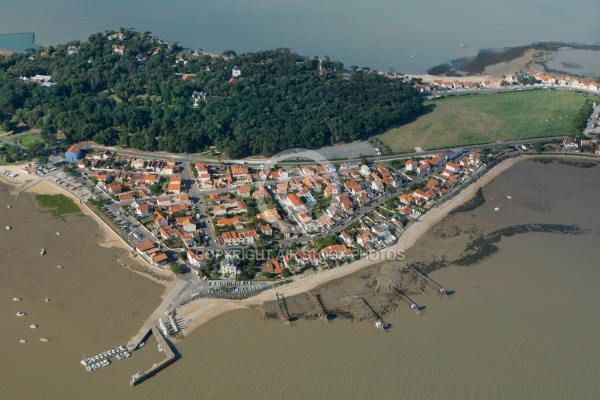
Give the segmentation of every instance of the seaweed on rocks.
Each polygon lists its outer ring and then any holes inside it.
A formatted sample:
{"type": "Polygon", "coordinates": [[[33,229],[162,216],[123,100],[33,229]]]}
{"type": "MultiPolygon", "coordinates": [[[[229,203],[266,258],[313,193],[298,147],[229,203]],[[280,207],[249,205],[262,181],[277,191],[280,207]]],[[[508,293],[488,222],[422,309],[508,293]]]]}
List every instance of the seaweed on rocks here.
{"type": "Polygon", "coordinates": [[[551,157],[546,158],[540,157],[542,158],[534,158],[533,161],[547,165],[548,164],[556,163],[574,167],[579,168],[593,168],[599,165],[599,163],[594,161],[585,161],[569,159],[553,158],[549,158],[551,157]]]}
{"type": "Polygon", "coordinates": [[[473,210],[479,207],[485,203],[485,199],[481,188],[479,188],[473,198],[461,205],[457,207],[449,212],[450,216],[452,214],[465,212],[473,210]]]}
{"type": "Polygon", "coordinates": [[[467,266],[478,263],[490,257],[499,251],[499,247],[495,244],[500,242],[503,237],[511,237],[518,234],[543,232],[544,233],[556,233],[574,235],[588,234],[588,230],[583,229],[576,225],[552,224],[540,224],[532,223],[528,224],[517,225],[499,229],[485,236],[477,238],[469,243],[465,248],[466,254],[450,263],[453,265],[462,266],[467,266]]]}

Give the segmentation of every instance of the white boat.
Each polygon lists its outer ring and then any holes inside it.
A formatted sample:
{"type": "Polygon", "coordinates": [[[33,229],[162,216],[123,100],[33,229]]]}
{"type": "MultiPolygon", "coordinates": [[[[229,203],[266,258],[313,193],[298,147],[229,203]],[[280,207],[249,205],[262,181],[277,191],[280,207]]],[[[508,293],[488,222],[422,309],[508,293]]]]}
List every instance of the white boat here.
{"type": "Polygon", "coordinates": [[[145,342],[141,342],[138,346],[138,348],[142,348],[145,344],[145,342]]]}
{"type": "Polygon", "coordinates": [[[59,236],[61,235],[60,232],[56,232],[56,235],[59,236]]]}
{"type": "Polygon", "coordinates": [[[86,371],[90,372],[92,370],[90,366],[86,366],[86,371]]]}
{"type": "Polygon", "coordinates": [[[415,58],[415,57],[414,53],[412,56],[411,54],[411,58],[415,58]]]}
{"type": "Polygon", "coordinates": [[[498,211],[501,209],[499,207],[495,207],[494,210],[494,211],[498,211]]]}
{"type": "Polygon", "coordinates": [[[40,338],[39,340],[42,342],[50,342],[50,340],[45,338],[40,338]]]}
{"type": "Polygon", "coordinates": [[[508,195],[507,194],[507,199],[512,199],[512,197],[508,195]]]}
{"type": "Polygon", "coordinates": [[[43,247],[40,252],[41,257],[42,256],[45,255],[46,251],[43,247]]]}
{"type": "Polygon", "coordinates": [[[55,267],[61,269],[63,268],[63,266],[59,264],[55,264],[55,267]]]}
{"type": "Polygon", "coordinates": [[[385,326],[383,322],[379,321],[377,321],[376,323],[375,321],[375,326],[377,329],[381,329],[385,328],[385,326]]]}
{"type": "Polygon", "coordinates": [[[9,226],[6,226],[5,228],[6,230],[10,230],[13,229],[9,226]]]}
{"type": "Polygon", "coordinates": [[[35,324],[31,324],[29,327],[33,329],[38,328],[39,325],[35,324]]]}
{"type": "Polygon", "coordinates": [[[22,343],[28,343],[28,341],[24,339],[20,339],[19,342],[22,343]]]}
{"type": "Polygon", "coordinates": [[[20,311],[16,313],[16,316],[21,317],[21,316],[25,316],[27,314],[24,312],[20,311]]]}
{"type": "Polygon", "coordinates": [[[161,353],[162,351],[163,353],[164,349],[161,344],[158,344],[158,349],[161,353]]]}
{"type": "Polygon", "coordinates": [[[50,299],[47,297],[45,297],[44,300],[46,303],[50,302],[50,299]]]}
{"type": "Polygon", "coordinates": [[[12,301],[16,302],[21,301],[21,298],[15,297],[14,298],[13,296],[12,301]]]}

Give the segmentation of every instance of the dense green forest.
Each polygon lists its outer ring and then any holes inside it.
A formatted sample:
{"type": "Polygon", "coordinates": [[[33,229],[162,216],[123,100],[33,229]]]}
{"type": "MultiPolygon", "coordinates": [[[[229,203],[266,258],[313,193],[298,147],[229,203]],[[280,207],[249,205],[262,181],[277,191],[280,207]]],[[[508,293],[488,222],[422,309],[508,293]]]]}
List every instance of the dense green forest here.
{"type": "Polygon", "coordinates": [[[99,144],[178,152],[198,152],[214,145],[231,157],[241,157],[256,154],[270,155],[285,149],[297,147],[316,147],[365,138],[415,117],[422,110],[422,101],[409,84],[387,78],[367,69],[345,68],[342,63],[323,59],[301,57],[287,49],[281,49],[238,55],[230,51],[219,57],[190,52],[146,34],[123,30],[125,39],[109,39],[110,32],[93,34],[86,42],[75,42],[0,58],[0,122],[5,129],[22,122],[41,129],[45,139],[50,142],[59,134],[71,141],[93,140],[99,144]],[[51,75],[54,85],[49,87],[18,79],[37,75],[51,75]],[[208,93],[194,108],[192,97],[193,92],[208,93]],[[241,77],[232,81],[232,69],[239,66],[241,77]],[[123,55],[115,54],[113,45],[124,45],[123,55]],[[69,46],[79,47],[79,51],[68,54],[69,46]]]}

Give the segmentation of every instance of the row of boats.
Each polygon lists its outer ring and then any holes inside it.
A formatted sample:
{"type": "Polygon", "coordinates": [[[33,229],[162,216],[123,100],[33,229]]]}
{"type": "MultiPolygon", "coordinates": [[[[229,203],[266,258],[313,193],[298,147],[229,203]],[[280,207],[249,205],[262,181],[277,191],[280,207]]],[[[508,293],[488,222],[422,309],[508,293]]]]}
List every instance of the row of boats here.
{"type": "MultiPolygon", "coordinates": [[[[52,340],[45,338],[40,338],[39,341],[44,342],[49,342],[52,340]]],[[[23,344],[29,343],[28,342],[28,340],[24,339],[20,339],[19,342],[23,344]]]]}
{"type": "Polygon", "coordinates": [[[110,365],[110,360],[106,359],[102,360],[93,364],[90,364],[86,366],[86,370],[89,372],[91,371],[95,371],[103,367],[110,365]]]}
{"type": "Polygon", "coordinates": [[[110,361],[109,358],[113,356],[118,360],[122,360],[131,356],[129,352],[128,353],[123,345],[110,349],[107,351],[91,357],[82,359],[80,362],[84,367],[85,365],[87,371],[94,371],[102,367],[110,365],[110,361]]]}

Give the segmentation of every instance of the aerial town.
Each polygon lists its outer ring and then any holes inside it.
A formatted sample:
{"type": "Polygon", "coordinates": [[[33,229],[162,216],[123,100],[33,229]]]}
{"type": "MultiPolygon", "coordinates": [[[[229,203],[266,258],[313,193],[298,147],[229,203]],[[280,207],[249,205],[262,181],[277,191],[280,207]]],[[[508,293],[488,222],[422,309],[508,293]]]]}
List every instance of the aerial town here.
{"type": "Polygon", "coordinates": [[[93,208],[152,266],[167,267],[174,262],[190,267],[203,279],[233,280],[259,277],[275,279],[303,272],[338,266],[393,244],[411,223],[450,193],[457,191],[493,159],[516,150],[507,147],[482,152],[447,150],[422,158],[367,164],[358,162],[327,165],[283,163],[267,170],[263,165],[232,164],[205,161],[196,163],[119,154],[111,151],[84,150],[78,145],[72,145],[64,155],[66,163],[63,169],[40,171],[35,167],[26,167],[20,172],[42,175],[48,180],[69,189],[93,208]],[[231,250],[254,250],[254,263],[242,270],[245,261],[227,256],[231,250]]]}

